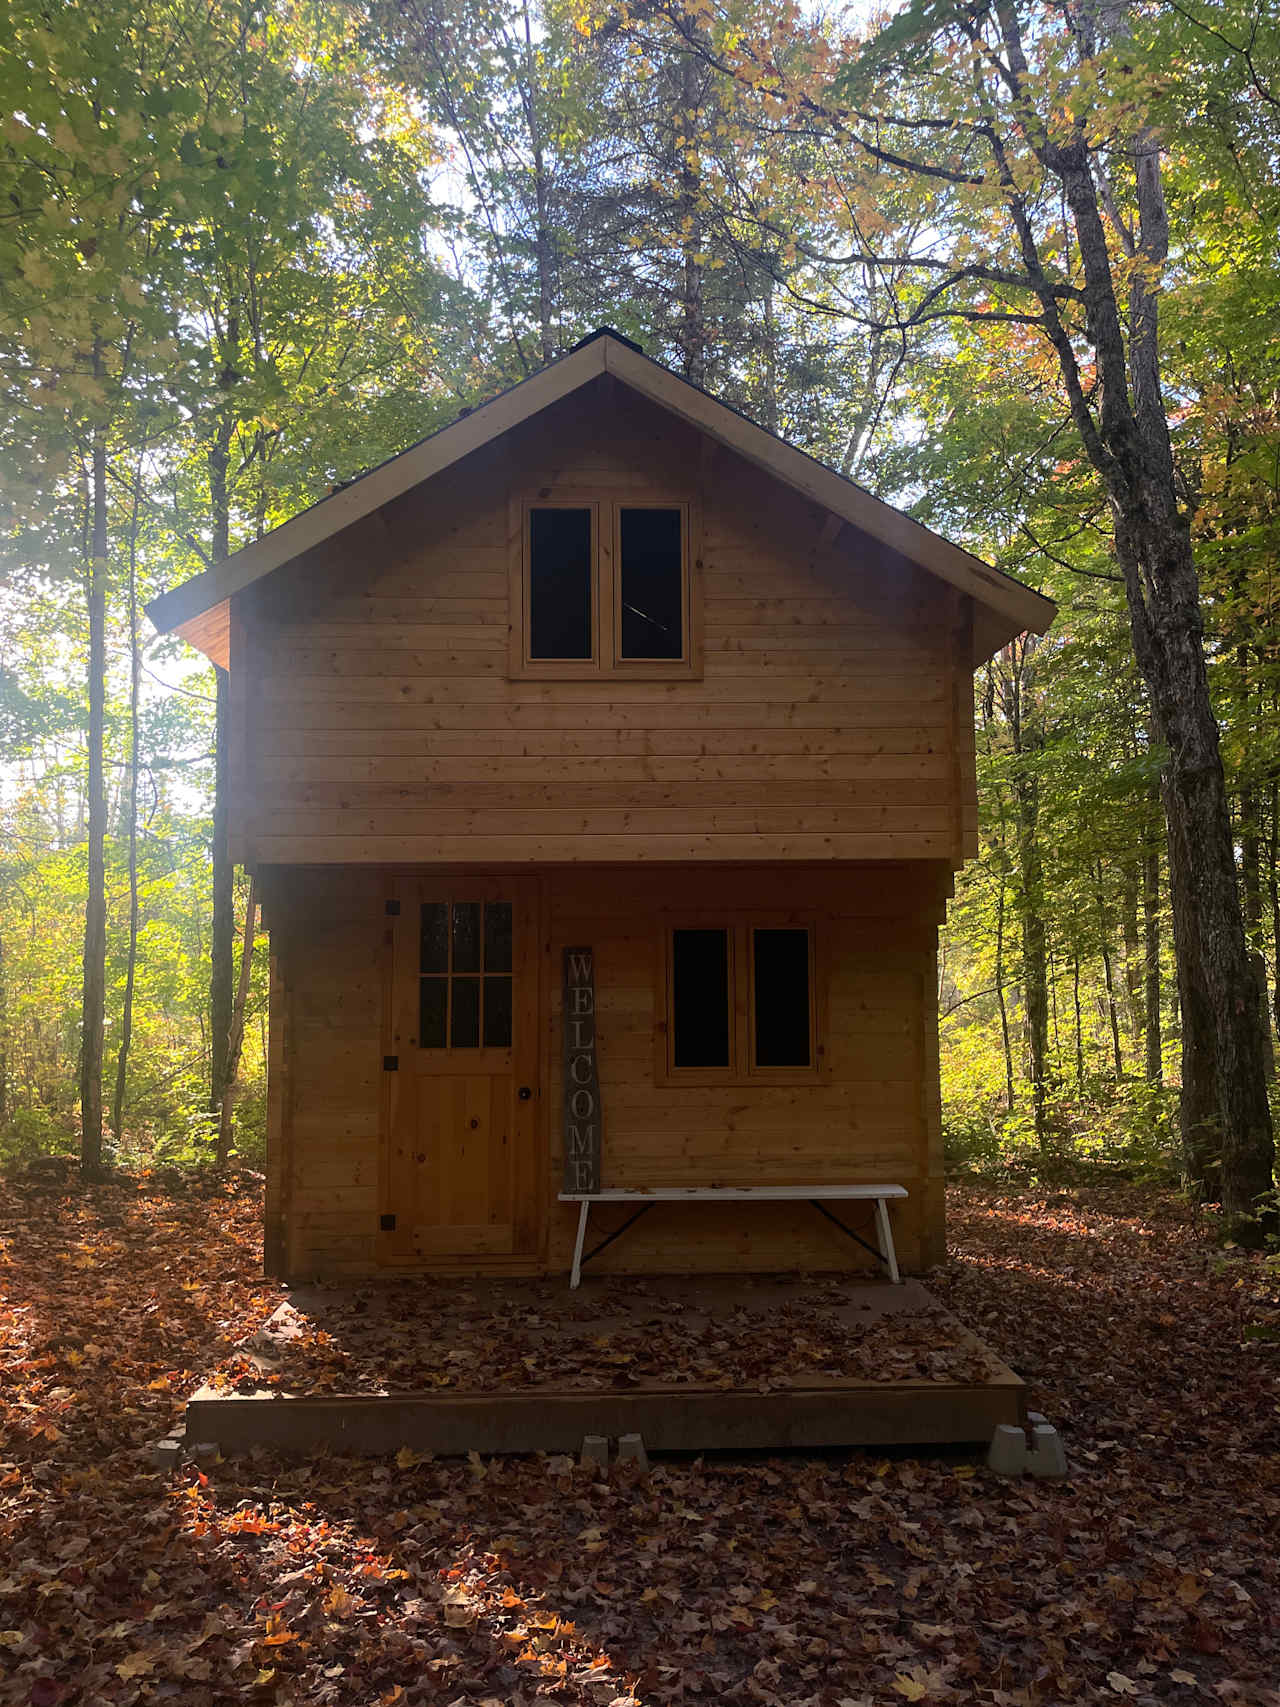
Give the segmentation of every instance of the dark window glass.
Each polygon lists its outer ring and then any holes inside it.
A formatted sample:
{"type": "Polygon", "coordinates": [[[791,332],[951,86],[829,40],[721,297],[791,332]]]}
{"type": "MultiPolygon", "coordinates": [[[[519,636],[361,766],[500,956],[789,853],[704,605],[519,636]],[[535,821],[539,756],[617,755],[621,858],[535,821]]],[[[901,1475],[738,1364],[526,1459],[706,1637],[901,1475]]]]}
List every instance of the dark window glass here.
{"type": "Polygon", "coordinates": [[[423,974],[432,973],[445,973],[448,969],[448,944],[447,925],[448,909],[446,903],[424,903],[421,908],[421,923],[420,970],[423,974]]]}
{"type": "Polygon", "coordinates": [[[672,1016],[673,1065],[677,1067],[726,1067],[730,1061],[729,965],[728,933],[722,929],[677,929],[672,932],[672,1016]]]}
{"type": "Polygon", "coordinates": [[[446,1021],[448,997],[448,978],[431,976],[420,979],[420,997],[419,1048],[443,1048],[446,1043],[446,1021]]]}
{"type": "Polygon", "coordinates": [[[809,981],[809,933],[803,929],[756,929],[753,933],[753,972],[755,1036],[755,1065],[762,1067],[787,1067],[808,1066],[811,1062],[809,981]]]}
{"type": "Polygon", "coordinates": [[[621,508],[620,517],[621,657],[628,659],[680,659],[684,653],[681,531],[682,515],[679,509],[621,508]]]}
{"type": "Polygon", "coordinates": [[[452,914],[452,972],[478,972],[480,968],[480,903],[476,902],[454,903],[452,914]]]}
{"type": "Polygon", "coordinates": [[[479,1046],[480,992],[480,979],[472,977],[455,977],[451,982],[451,1016],[450,1043],[453,1048],[473,1048],[479,1046]]]}
{"type": "Polygon", "coordinates": [[[419,1047],[426,1049],[471,1049],[483,1046],[509,1049],[512,1039],[512,905],[508,902],[469,902],[430,902],[421,905],[420,942],[419,1047]]]}
{"type": "Polygon", "coordinates": [[[510,977],[487,977],[484,981],[484,1046],[492,1048],[507,1048],[511,1046],[512,1036],[512,981],[510,977]]]}
{"type": "Polygon", "coordinates": [[[592,655],[591,562],[591,512],[587,509],[534,509],[530,511],[529,657],[536,659],[589,659],[592,655]]]}
{"type": "Polygon", "coordinates": [[[484,971],[489,972],[510,972],[512,965],[512,907],[510,902],[490,902],[485,904],[484,917],[484,971]]]}

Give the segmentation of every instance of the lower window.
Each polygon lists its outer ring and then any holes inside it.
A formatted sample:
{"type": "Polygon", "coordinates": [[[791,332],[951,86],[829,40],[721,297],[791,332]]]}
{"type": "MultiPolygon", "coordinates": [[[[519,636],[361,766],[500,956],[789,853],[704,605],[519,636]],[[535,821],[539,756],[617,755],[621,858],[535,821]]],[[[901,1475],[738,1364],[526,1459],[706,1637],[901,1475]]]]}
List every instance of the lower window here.
{"type": "Polygon", "coordinates": [[[678,926],[669,931],[667,959],[667,1067],[672,1074],[699,1073],[728,1078],[813,1071],[817,1057],[813,932],[808,925],[738,923],[678,926]]]}
{"type": "Polygon", "coordinates": [[[467,1050],[483,1048],[510,1048],[512,1040],[512,904],[506,901],[442,900],[421,903],[419,945],[419,1048],[438,1050],[467,1050]]]}

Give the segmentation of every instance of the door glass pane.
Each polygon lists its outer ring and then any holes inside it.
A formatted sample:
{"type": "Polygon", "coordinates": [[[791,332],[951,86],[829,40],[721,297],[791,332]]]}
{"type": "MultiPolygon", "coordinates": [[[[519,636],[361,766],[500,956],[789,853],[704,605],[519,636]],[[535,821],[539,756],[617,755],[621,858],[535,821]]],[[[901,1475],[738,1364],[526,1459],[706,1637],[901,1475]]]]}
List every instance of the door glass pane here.
{"type": "Polygon", "coordinates": [[[512,904],[508,902],[487,902],[484,911],[484,971],[489,972],[509,972],[512,967],[512,904]]]}
{"type": "Polygon", "coordinates": [[[445,1048],[448,982],[447,978],[431,976],[420,979],[419,1048],[445,1048]]]}
{"type": "Polygon", "coordinates": [[[753,933],[753,965],[755,1065],[762,1067],[808,1066],[811,1062],[809,971],[809,932],[804,929],[756,929],[753,933]]]}
{"type": "Polygon", "coordinates": [[[677,929],[672,932],[672,1016],[673,1064],[677,1067],[708,1066],[724,1067],[730,1065],[730,1029],[728,932],[723,929],[677,929]]]}
{"type": "Polygon", "coordinates": [[[423,974],[432,973],[444,973],[448,970],[447,905],[442,902],[422,903],[420,925],[420,970],[423,974]]]}
{"type": "Polygon", "coordinates": [[[620,543],[621,656],[626,659],[681,659],[684,651],[681,528],[682,513],[679,509],[622,508],[619,513],[620,543]]]}
{"type": "Polygon", "coordinates": [[[512,979],[508,977],[487,977],[484,981],[484,1015],[483,1038],[485,1047],[496,1048],[510,1048],[512,1040],[512,979]]]}
{"type": "Polygon", "coordinates": [[[450,1041],[452,1048],[473,1048],[479,1046],[480,990],[480,979],[475,977],[456,977],[451,980],[451,1020],[450,1041]]]}
{"type": "Polygon", "coordinates": [[[529,657],[536,659],[590,659],[593,653],[591,594],[591,511],[586,508],[535,508],[530,511],[529,603],[530,615],[529,657]]]}
{"type": "Polygon", "coordinates": [[[480,902],[457,903],[453,904],[452,925],[452,968],[454,972],[478,972],[480,968],[480,902]]]}

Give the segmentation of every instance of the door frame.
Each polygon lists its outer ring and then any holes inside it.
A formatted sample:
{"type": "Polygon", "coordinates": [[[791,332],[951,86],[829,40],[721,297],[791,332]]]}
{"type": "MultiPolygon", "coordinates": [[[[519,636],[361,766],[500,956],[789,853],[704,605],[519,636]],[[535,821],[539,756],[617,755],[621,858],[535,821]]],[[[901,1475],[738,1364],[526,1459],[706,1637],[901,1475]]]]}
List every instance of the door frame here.
{"type": "Polygon", "coordinates": [[[381,1063],[378,1172],[378,1217],[374,1233],[375,1262],[382,1273],[421,1273],[532,1274],[544,1272],[549,1225],[547,1196],[549,1167],[544,1088],[546,1065],[543,1031],[545,1012],[543,936],[544,890],[540,878],[527,870],[463,869],[456,867],[419,867],[389,873],[383,888],[381,1063]],[[409,1259],[392,1248],[381,1223],[383,1212],[393,1211],[392,1147],[397,1109],[403,1079],[398,1058],[405,1046],[397,1039],[396,949],[417,934],[410,921],[420,885],[430,884],[523,896],[530,913],[530,961],[523,981],[516,972],[516,1006],[526,1003],[530,1032],[528,1056],[532,1107],[527,1127],[530,1150],[516,1176],[517,1205],[523,1188],[528,1194],[523,1221],[525,1249],[515,1254],[448,1254],[409,1259]],[[388,1070],[391,1057],[397,1058],[396,1070],[388,1070]]]}

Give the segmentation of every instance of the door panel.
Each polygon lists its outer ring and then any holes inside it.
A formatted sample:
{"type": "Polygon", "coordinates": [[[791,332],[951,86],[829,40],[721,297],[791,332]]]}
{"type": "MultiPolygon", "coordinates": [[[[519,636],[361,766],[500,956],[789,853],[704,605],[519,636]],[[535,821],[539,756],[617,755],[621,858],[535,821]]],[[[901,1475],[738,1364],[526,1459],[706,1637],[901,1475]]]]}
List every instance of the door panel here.
{"type": "Polygon", "coordinates": [[[458,1266],[469,1258],[512,1261],[536,1255],[539,1232],[537,1144],[538,981],[535,883],[529,879],[470,880],[401,880],[396,887],[400,910],[393,923],[390,1000],[390,1053],[396,1057],[396,1071],[389,1075],[383,1170],[383,1226],[378,1239],[383,1263],[458,1266]]]}

